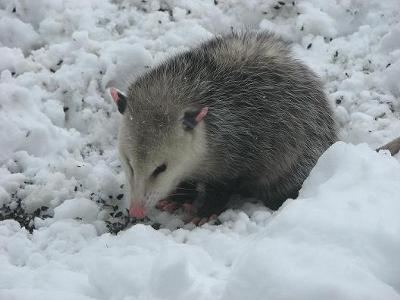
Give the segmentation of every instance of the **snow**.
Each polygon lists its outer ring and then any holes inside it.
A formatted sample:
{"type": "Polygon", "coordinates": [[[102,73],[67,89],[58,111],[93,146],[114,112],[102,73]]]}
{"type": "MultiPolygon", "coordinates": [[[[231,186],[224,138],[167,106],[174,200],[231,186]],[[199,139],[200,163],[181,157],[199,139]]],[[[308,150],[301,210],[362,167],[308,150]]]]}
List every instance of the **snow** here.
{"type": "Polygon", "coordinates": [[[391,157],[384,150],[377,154],[373,149],[398,136],[400,131],[400,1],[353,0],[337,2],[312,0],[290,1],[208,1],[48,0],[0,0],[0,218],[8,218],[0,223],[0,299],[335,299],[400,299],[400,173],[399,156],[391,157]],[[134,77],[165,59],[232,27],[273,30],[293,42],[294,54],[322,76],[340,131],[341,142],[336,143],[322,156],[304,184],[298,200],[289,199],[279,211],[273,213],[258,203],[247,203],[224,212],[220,217],[222,225],[184,226],[178,216],[161,213],[150,216],[162,226],[158,231],[146,223],[128,227],[115,235],[110,233],[125,227],[126,187],[116,148],[119,114],[107,91],[112,85],[124,91],[134,77]]]}
{"type": "Polygon", "coordinates": [[[36,47],[40,44],[40,37],[30,24],[27,24],[18,19],[14,18],[6,17],[2,17],[0,20],[0,36],[1,46],[13,48],[19,48],[27,53],[30,50],[36,47]]]}
{"type": "Polygon", "coordinates": [[[279,211],[260,235],[235,262],[223,299],[245,299],[246,295],[251,299],[291,299],[293,291],[286,288],[289,286],[296,291],[296,299],[399,299],[398,291],[400,280],[400,260],[394,254],[400,250],[400,225],[398,214],[400,207],[398,188],[400,166],[395,159],[387,155],[373,153],[366,145],[350,146],[339,142],[333,146],[323,155],[305,183],[300,195],[300,201],[292,201],[279,211]],[[264,278],[260,283],[256,280],[260,277],[264,278]]]}

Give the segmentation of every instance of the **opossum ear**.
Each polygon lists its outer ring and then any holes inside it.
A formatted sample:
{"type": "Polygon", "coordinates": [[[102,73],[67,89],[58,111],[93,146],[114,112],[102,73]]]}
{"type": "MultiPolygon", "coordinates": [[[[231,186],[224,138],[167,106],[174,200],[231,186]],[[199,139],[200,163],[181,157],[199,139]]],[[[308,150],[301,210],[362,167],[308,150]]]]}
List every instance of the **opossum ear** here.
{"type": "Polygon", "coordinates": [[[127,97],[120,91],[115,88],[110,88],[110,94],[114,102],[117,104],[118,110],[121,114],[123,114],[126,108],[127,104],[127,97]]]}
{"type": "Polygon", "coordinates": [[[194,128],[198,123],[202,121],[207,114],[208,112],[208,107],[202,107],[204,108],[200,108],[190,109],[186,111],[185,111],[183,119],[183,125],[185,130],[190,130],[194,128]]]}

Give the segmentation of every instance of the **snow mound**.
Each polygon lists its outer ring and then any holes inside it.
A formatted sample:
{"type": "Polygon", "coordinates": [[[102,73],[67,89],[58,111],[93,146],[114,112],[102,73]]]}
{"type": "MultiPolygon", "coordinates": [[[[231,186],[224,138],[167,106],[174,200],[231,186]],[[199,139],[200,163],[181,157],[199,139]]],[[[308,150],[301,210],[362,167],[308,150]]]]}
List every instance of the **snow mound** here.
{"type": "MultiPolygon", "coordinates": [[[[262,225],[256,211],[248,217],[237,211],[226,211],[224,224],[217,226],[205,226],[192,230],[180,229],[176,231],[162,230],[157,231],[146,225],[136,225],[116,236],[108,234],[98,236],[94,226],[71,220],[60,220],[29,234],[14,221],[4,221],[0,227],[0,266],[0,299],[69,299],[179,299],[300,299],[400,299],[400,262],[398,255],[400,248],[400,219],[397,214],[400,209],[400,163],[385,153],[376,153],[365,145],[353,146],[338,142],[323,155],[305,183],[299,199],[290,201],[274,215],[264,214],[262,225]]],[[[56,210],[56,216],[69,205],[77,209],[77,203],[67,201],[56,210]]]]}
{"type": "Polygon", "coordinates": [[[129,0],[0,0],[0,299],[331,299],[400,299],[400,293],[399,186],[399,156],[393,158],[371,150],[398,136],[400,131],[400,2],[396,0],[335,1],[217,0],[157,0],[151,1],[129,0]],[[120,114],[106,92],[111,85],[125,91],[132,80],[165,59],[222,32],[244,28],[275,31],[292,43],[293,53],[318,73],[324,82],[339,129],[340,139],[347,143],[366,143],[370,146],[337,143],[324,154],[304,184],[298,200],[289,200],[279,212],[273,213],[259,204],[246,203],[239,209],[228,210],[220,216],[223,225],[197,228],[184,227],[177,216],[163,213],[154,216],[158,231],[145,224],[133,226],[126,213],[127,190],[116,147],[120,114]]]}
{"type": "Polygon", "coordinates": [[[26,53],[40,45],[40,37],[33,28],[30,24],[27,24],[16,18],[2,17],[0,20],[0,45],[3,46],[13,48],[13,47],[22,49],[26,53]]]}
{"type": "Polygon", "coordinates": [[[305,183],[298,200],[291,201],[274,216],[266,228],[238,259],[233,267],[232,276],[228,283],[223,299],[400,299],[399,290],[400,261],[394,254],[400,252],[400,220],[398,216],[400,209],[400,164],[393,158],[383,154],[376,154],[365,145],[356,147],[337,143],[324,154],[305,183]]]}

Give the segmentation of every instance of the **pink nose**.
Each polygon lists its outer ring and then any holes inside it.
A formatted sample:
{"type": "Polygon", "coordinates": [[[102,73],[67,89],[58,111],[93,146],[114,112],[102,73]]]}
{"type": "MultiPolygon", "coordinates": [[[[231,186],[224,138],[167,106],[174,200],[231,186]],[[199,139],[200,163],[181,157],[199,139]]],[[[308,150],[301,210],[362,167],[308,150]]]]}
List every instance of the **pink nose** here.
{"type": "Polygon", "coordinates": [[[130,208],[129,211],[129,215],[136,218],[143,219],[146,215],[146,210],[143,203],[141,202],[136,202],[136,201],[132,203],[130,208]]]}

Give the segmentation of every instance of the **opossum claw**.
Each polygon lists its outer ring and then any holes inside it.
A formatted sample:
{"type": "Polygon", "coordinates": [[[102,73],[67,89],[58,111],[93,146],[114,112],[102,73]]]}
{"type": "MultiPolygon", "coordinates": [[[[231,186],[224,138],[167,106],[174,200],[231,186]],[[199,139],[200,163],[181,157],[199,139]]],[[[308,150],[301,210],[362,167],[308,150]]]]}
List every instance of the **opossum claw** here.
{"type": "Polygon", "coordinates": [[[168,206],[169,201],[167,199],[163,199],[157,202],[159,203],[156,204],[156,208],[160,210],[164,210],[164,208],[167,204],[168,206]]]}
{"type": "Polygon", "coordinates": [[[166,199],[162,199],[156,204],[156,208],[160,210],[161,211],[166,211],[170,213],[172,213],[174,212],[182,206],[181,204],[171,201],[170,201],[166,199]]]}
{"type": "Polygon", "coordinates": [[[164,206],[163,210],[168,211],[166,212],[172,213],[176,211],[180,206],[178,203],[174,203],[172,202],[170,203],[165,206],[164,206]]]}
{"type": "Polygon", "coordinates": [[[218,223],[218,216],[214,214],[209,217],[203,217],[203,218],[196,216],[192,217],[194,216],[188,218],[185,223],[192,223],[197,226],[201,226],[207,223],[217,225],[218,223]]]}
{"type": "Polygon", "coordinates": [[[186,203],[182,204],[182,205],[184,212],[185,215],[193,215],[195,211],[195,209],[193,205],[194,204],[189,203],[186,203]]]}
{"type": "Polygon", "coordinates": [[[192,223],[197,226],[198,226],[198,225],[201,220],[201,218],[199,217],[194,217],[187,223],[192,223]]]}

